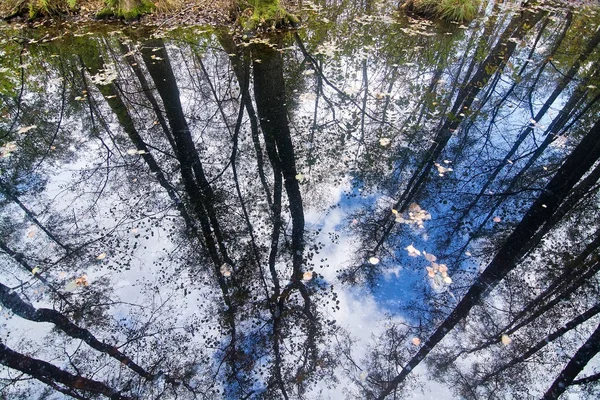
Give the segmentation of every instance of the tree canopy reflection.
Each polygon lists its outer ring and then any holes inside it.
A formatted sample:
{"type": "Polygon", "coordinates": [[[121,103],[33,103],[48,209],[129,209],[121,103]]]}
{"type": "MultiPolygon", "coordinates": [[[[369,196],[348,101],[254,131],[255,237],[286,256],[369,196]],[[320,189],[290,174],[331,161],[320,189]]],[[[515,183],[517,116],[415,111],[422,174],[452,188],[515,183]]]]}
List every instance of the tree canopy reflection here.
{"type": "Polygon", "coordinates": [[[93,26],[78,30],[4,28],[5,58],[12,57],[0,82],[2,104],[0,178],[3,331],[0,348],[3,395],[13,398],[75,397],[142,398],[363,398],[410,397],[416,385],[437,380],[460,398],[558,397],[566,391],[590,398],[597,394],[598,312],[598,190],[600,147],[598,112],[598,44],[600,32],[595,10],[583,15],[567,8],[533,5],[506,8],[496,5],[491,15],[469,27],[436,26],[415,20],[393,22],[368,7],[356,16],[331,6],[333,26],[319,23],[297,32],[246,40],[227,30],[192,28],[169,31],[134,28],[106,31],[93,26]]]}

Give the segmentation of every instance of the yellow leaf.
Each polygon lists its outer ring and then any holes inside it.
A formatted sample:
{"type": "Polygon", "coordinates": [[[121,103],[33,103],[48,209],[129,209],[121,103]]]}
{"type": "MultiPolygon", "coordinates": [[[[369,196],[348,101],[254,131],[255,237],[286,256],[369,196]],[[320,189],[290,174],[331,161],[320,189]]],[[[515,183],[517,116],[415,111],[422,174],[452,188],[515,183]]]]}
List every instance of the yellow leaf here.
{"type": "Polygon", "coordinates": [[[98,260],[102,260],[106,258],[107,254],[106,253],[102,253],[95,258],[98,260]]]}
{"type": "Polygon", "coordinates": [[[308,281],[312,279],[313,277],[313,272],[311,271],[307,271],[303,273],[303,280],[308,281]]]}

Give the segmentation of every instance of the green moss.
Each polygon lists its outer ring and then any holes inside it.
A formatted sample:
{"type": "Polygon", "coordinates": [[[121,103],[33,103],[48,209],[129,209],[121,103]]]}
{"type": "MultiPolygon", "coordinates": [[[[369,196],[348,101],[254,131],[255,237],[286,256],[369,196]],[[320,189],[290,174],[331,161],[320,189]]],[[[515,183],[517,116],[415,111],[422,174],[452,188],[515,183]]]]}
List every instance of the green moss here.
{"type": "Polygon", "coordinates": [[[127,20],[139,19],[142,15],[154,12],[155,6],[150,0],[129,0],[131,1],[123,0],[106,0],[106,7],[96,14],[96,18],[107,18],[113,16],[127,20]]]}
{"type": "Polygon", "coordinates": [[[281,5],[279,0],[252,0],[248,3],[252,8],[247,8],[238,19],[238,23],[246,30],[252,31],[261,28],[277,28],[282,27],[297,26],[300,21],[296,16],[290,13],[281,5]]]}

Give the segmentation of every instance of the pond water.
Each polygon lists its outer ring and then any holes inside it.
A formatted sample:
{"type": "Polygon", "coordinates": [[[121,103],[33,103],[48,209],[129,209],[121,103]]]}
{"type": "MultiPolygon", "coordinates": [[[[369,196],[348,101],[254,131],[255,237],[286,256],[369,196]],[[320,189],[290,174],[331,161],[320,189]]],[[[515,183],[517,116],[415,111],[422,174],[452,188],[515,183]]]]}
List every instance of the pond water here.
{"type": "Polygon", "coordinates": [[[10,398],[219,399],[484,398],[597,398],[600,344],[598,179],[600,175],[599,68],[600,17],[595,8],[490,3],[485,16],[466,26],[413,19],[384,6],[341,3],[303,4],[307,24],[299,31],[248,37],[223,28],[193,27],[174,29],[113,25],[48,24],[34,28],[14,24],[1,26],[0,79],[0,269],[2,396],[10,398]]]}

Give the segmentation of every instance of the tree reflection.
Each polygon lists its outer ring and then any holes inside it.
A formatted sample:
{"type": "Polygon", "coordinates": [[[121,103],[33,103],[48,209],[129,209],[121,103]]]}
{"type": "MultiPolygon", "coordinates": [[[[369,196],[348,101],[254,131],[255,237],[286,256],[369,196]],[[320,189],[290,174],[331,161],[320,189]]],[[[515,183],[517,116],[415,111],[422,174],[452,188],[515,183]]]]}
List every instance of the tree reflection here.
{"type": "Polygon", "coordinates": [[[491,17],[471,27],[436,27],[412,19],[399,26],[381,18],[369,2],[367,14],[352,19],[333,7],[338,24],[326,33],[334,38],[350,38],[336,46],[324,36],[325,28],[247,40],[225,30],[207,31],[195,28],[172,32],[137,29],[105,33],[67,35],[38,44],[19,56],[31,59],[30,76],[48,78],[2,97],[9,112],[1,123],[3,152],[0,166],[2,275],[0,301],[9,312],[0,362],[22,375],[4,375],[7,395],[43,393],[24,376],[28,375],[66,395],[81,399],[98,394],[113,398],[315,398],[337,384],[336,393],[358,398],[410,397],[411,383],[436,378],[466,398],[524,396],[534,384],[546,398],[556,398],[571,386],[592,387],[598,375],[582,368],[597,354],[598,190],[600,167],[598,108],[598,25],[591,16],[530,4],[516,10],[496,6],[491,17]],[[333,287],[347,300],[360,288],[359,310],[347,310],[333,287]],[[377,326],[356,327],[365,321],[369,302],[376,304],[377,326]],[[425,360],[428,376],[414,371],[425,360]]]}

